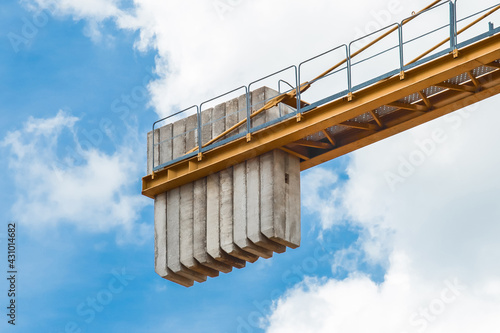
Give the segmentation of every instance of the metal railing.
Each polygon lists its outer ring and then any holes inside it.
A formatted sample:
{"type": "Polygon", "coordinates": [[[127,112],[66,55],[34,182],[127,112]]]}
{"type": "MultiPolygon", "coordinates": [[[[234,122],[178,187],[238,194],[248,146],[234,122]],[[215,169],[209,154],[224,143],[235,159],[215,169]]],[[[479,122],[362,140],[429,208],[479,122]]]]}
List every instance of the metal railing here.
{"type": "Polygon", "coordinates": [[[493,23],[489,22],[488,29],[477,34],[463,41],[459,40],[459,35],[500,9],[500,3],[461,18],[457,18],[457,6],[461,0],[447,1],[435,1],[432,6],[404,19],[398,23],[391,24],[385,27],[346,44],[341,45],[301,62],[298,66],[292,65],[256,80],[245,86],[240,87],[203,102],[199,106],[195,105],[158,120],[153,124],[152,155],[151,163],[153,172],[180,161],[198,155],[200,159],[202,154],[207,151],[231,141],[248,135],[282,121],[311,110],[326,103],[345,97],[350,100],[355,92],[388,78],[399,74],[403,80],[405,71],[450,53],[456,54],[457,50],[478,41],[492,36],[500,32],[500,28],[495,28],[493,23]],[[183,156],[155,166],[155,148],[164,142],[155,143],[155,128],[158,123],[163,122],[173,117],[188,113],[192,109],[196,109],[197,119],[197,147],[183,156]],[[245,110],[239,108],[237,112],[246,111],[245,131],[204,143],[202,139],[202,127],[208,124],[202,124],[202,116],[203,106],[220,98],[234,93],[243,89],[246,102],[245,110]],[[280,108],[279,117],[257,126],[252,126],[252,109],[259,104],[265,104],[277,96],[251,104],[251,88],[257,83],[291,70],[294,74],[295,86],[281,77],[277,80],[278,96],[286,94],[294,94],[297,102],[294,111],[283,115],[280,108]],[[449,6],[448,22],[432,30],[407,40],[404,39],[405,24],[431,12],[436,11],[447,5],[449,6]],[[383,56],[394,50],[398,51],[398,57],[391,69],[382,74],[355,85],[353,81],[353,75],[361,64],[383,56]],[[302,106],[304,91],[316,83],[333,77],[344,72],[347,84],[344,88],[302,106]],[[338,50],[344,50],[343,60],[322,74],[308,82],[300,83],[303,76],[302,70],[304,66],[338,50]],[[449,28],[449,37],[405,64],[405,48],[414,43],[449,28]],[[397,33],[398,42],[375,54],[363,58],[359,56],[372,46],[393,33],[397,33]],[[352,46],[360,40],[381,35],[366,46],[354,52],[352,46]],[[458,31],[458,24],[464,22],[482,14],[479,18],[458,31]],[[281,92],[281,84],[286,84],[290,89],[281,92]]]}

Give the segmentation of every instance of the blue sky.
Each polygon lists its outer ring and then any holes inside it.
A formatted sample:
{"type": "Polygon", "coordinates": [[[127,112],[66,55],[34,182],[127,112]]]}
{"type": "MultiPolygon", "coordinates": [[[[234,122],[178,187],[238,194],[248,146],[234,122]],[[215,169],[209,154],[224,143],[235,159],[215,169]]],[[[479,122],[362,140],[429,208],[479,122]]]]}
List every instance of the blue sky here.
{"type": "MultiPolygon", "coordinates": [[[[337,332],[383,331],[399,333],[473,328],[483,331],[499,323],[492,314],[500,308],[500,272],[490,262],[498,262],[498,209],[495,200],[500,191],[496,168],[498,156],[490,156],[499,135],[481,127],[500,118],[495,112],[496,97],[465,110],[302,173],[302,246],[186,289],[162,279],[154,271],[152,200],[139,195],[146,166],[146,135],[154,120],[179,108],[190,105],[324,50],[349,40],[384,20],[398,21],[427,2],[418,0],[416,8],[397,1],[360,1],[336,6],[319,0],[309,7],[296,0],[290,2],[236,1],[197,2],[193,7],[177,2],[95,0],[90,2],[41,0],[5,1],[0,8],[0,151],[1,157],[0,251],[6,251],[6,223],[15,222],[18,228],[18,287],[16,328],[6,323],[5,312],[7,281],[0,282],[2,309],[1,331],[34,332],[337,332]],[[447,140],[414,173],[395,189],[389,186],[385,176],[437,129],[445,131],[447,140]],[[465,286],[439,317],[429,320],[413,315],[446,293],[449,280],[465,286]],[[268,32],[276,27],[276,19],[284,31],[290,31],[299,12],[310,31],[299,31],[300,52],[291,45],[280,45],[268,32]],[[397,318],[389,327],[384,317],[389,313],[397,318]],[[317,32],[347,30],[344,34],[317,34],[317,32]],[[250,25],[257,19],[261,26],[250,25]],[[473,143],[485,143],[478,149],[473,143]]],[[[2,259],[0,270],[6,271],[6,261],[2,259]]]]}
{"type": "MultiPolygon", "coordinates": [[[[257,310],[262,317],[269,310],[271,301],[306,276],[332,277],[329,260],[324,258],[283,277],[283,273],[312,256],[317,247],[323,256],[352,243],[357,237],[356,231],[344,226],[325,236],[325,242],[317,242],[318,230],[314,230],[314,215],[303,214],[303,246],[267,261],[262,260],[243,269],[188,289],[174,285],[160,278],[154,271],[153,234],[146,235],[140,244],[116,244],[116,230],[111,229],[104,232],[88,232],[62,219],[58,225],[31,232],[29,226],[19,222],[19,286],[17,332],[64,332],[73,329],[73,323],[84,332],[107,332],[122,329],[129,332],[154,332],[162,326],[173,332],[214,331],[235,331],[240,324],[236,318],[247,320],[249,314],[257,310]],[[107,284],[113,277],[113,270],[120,271],[123,267],[134,279],[93,317],[85,312],[90,306],[78,313],[78,306],[107,288],[107,284]],[[254,302],[263,304],[263,308],[254,306],[254,302]]],[[[83,34],[85,22],[47,16],[48,20],[26,44],[10,43],[9,32],[21,36],[26,18],[30,23],[34,14],[14,0],[2,5],[1,73],[2,137],[23,127],[29,117],[40,119],[52,118],[61,110],[69,116],[78,118],[73,133],[62,133],[58,140],[55,156],[61,160],[71,155],[68,149],[76,150],[75,141],[84,142],[83,149],[92,148],[111,155],[130,137],[129,127],[133,127],[140,148],[145,148],[145,135],[157,116],[149,104],[149,95],[139,98],[132,96],[135,88],[154,79],[154,52],[139,52],[132,47],[137,34],[110,27],[104,30],[112,36],[112,42],[95,42],[83,34]],[[108,135],[100,129],[103,120],[113,128],[108,135]],[[127,96],[131,97],[131,105],[127,104],[127,96]]],[[[19,189],[6,158],[2,158],[2,221],[19,221],[10,208],[26,189],[19,189]]],[[[138,219],[149,227],[153,226],[152,203],[148,199],[145,207],[139,211],[138,219]]],[[[143,174],[139,171],[132,180],[131,193],[140,193],[140,178],[143,174]]],[[[136,158],[141,171],[145,169],[145,150],[139,150],[136,158]]],[[[73,162],[78,165],[87,163],[76,155],[73,162]]],[[[11,152],[4,146],[2,155],[6,157],[11,152]]],[[[4,319],[1,325],[8,329],[4,319]]],[[[257,331],[255,322],[250,326],[257,331]]]]}

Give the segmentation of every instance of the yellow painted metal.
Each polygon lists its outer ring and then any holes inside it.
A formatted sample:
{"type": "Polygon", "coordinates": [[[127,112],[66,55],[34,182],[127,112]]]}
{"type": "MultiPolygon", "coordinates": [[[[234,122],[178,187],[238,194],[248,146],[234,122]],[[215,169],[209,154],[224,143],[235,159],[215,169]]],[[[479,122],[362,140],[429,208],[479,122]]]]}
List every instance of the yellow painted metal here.
{"type": "MultiPolygon", "coordinates": [[[[483,15],[466,26],[458,31],[457,30],[457,35],[459,35],[478,23],[495,12],[500,9],[500,5],[494,8],[483,15]]],[[[429,54],[433,51],[437,49],[441,46],[450,41],[450,37],[449,37],[437,44],[433,47],[423,53],[408,63],[406,65],[412,64],[421,59],[425,56],[429,54]]],[[[453,57],[456,58],[459,56],[458,50],[454,48],[453,53],[453,57]]]]}
{"type": "Polygon", "coordinates": [[[323,130],[322,131],[322,132],[328,140],[332,145],[334,148],[336,145],[336,141],[334,137],[329,133],[327,132],[329,131],[323,130]]]}
{"type": "Polygon", "coordinates": [[[500,93],[500,76],[491,88],[488,88],[472,95],[468,93],[461,93],[466,95],[454,102],[435,109],[431,112],[424,113],[420,115],[415,113],[410,114],[403,119],[400,123],[394,125],[390,123],[387,124],[387,129],[375,132],[362,138],[321,155],[311,158],[306,161],[301,162],[301,171],[305,170],[330,160],[346,154],[409,129],[442,116],[500,93]]]}
{"type": "Polygon", "coordinates": [[[476,89],[481,89],[481,85],[479,81],[477,79],[473,74],[472,71],[467,71],[467,73],[470,78],[476,89]]]}
{"type": "MultiPolygon", "coordinates": [[[[372,41],[355,52],[351,53],[351,58],[353,58],[377,43],[394,32],[398,30],[397,26],[390,29],[386,32],[372,41]]],[[[413,16],[403,21],[402,24],[403,25],[411,21],[415,18],[421,13],[431,8],[442,1],[440,0],[436,0],[421,10],[416,13],[412,13],[413,16]]],[[[319,75],[311,81],[313,82],[318,80],[324,77],[330,73],[343,64],[347,62],[346,58],[335,65],[319,75]]],[[[352,94],[347,98],[352,101],[352,94]]],[[[402,78],[400,79],[404,79],[404,74],[402,71],[402,78]]]]}
{"type": "MultiPolygon", "coordinates": [[[[293,118],[254,133],[250,142],[246,142],[244,137],[208,151],[200,162],[196,157],[176,163],[156,172],[154,178],[150,175],[143,178],[143,194],[152,198],[158,194],[227,168],[233,165],[304,138],[309,135],[323,131],[329,127],[349,121],[359,115],[372,111],[383,105],[389,105],[408,95],[419,92],[483,65],[489,65],[500,57],[500,35],[496,35],[460,50],[461,57],[455,58],[450,54],[437,59],[406,72],[406,80],[401,80],[397,77],[382,81],[356,93],[356,98],[349,102],[338,100],[309,111],[299,123],[293,118]]],[[[398,120],[397,124],[385,123],[385,129],[374,131],[364,131],[360,139],[346,145],[336,142],[338,147],[329,152],[302,162],[301,169],[303,170],[405,130],[500,92],[500,80],[481,84],[484,89],[478,92],[454,91],[451,99],[444,102],[433,103],[432,112],[411,112],[398,120]]]]}

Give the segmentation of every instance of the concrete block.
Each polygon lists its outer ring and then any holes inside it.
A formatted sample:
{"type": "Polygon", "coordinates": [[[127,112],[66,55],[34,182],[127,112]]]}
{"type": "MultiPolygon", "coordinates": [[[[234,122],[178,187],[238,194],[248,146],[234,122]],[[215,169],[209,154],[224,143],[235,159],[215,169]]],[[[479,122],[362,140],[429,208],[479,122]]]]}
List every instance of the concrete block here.
{"type": "MultiPolygon", "coordinates": [[[[235,98],[225,103],[226,115],[225,122],[225,126],[226,130],[230,128],[235,125],[238,121],[238,98],[235,98]]],[[[229,138],[240,132],[238,130],[234,130],[227,134],[224,138],[224,139],[229,138]]]]}
{"type": "Polygon", "coordinates": [[[155,249],[155,271],[161,276],[167,275],[167,224],[166,226],[167,220],[166,204],[167,202],[167,193],[163,193],[155,197],[154,206],[154,213],[155,249]]]}
{"type": "Polygon", "coordinates": [[[153,150],[154,152],[154,167],[157,167],[160,163],[160,144],[159,146],[160,140],[160,129],[156,129],[154,133],[155,135],[154,142],[155,146],[153,148],[153,132],[149,132],[147,136],[147,173],[151,175],[153,168],[152,160],[153,162],[153,150]]]}
{"type": "Polygon", "coordinates": [[[206,281],[206,276],[194,271],[190,270],[183,265],[180,260],[180,188],[176,188],[167,192],[167,266],[174,272],[188,279],[200,282],[206,281]]]}
{"type": "Polygon", "coordinates": [[[197,119],[198,121],[197,114],[195,114],[186,118],[186,141],[185,146],[186,152],[189,151],[198,146],[198,132],[197,130],[198,126],[197,119]]]}
{"type": "Polygon", "coordinates": [[[219,244],[220,231],[219,227],[220,215],[220,186],[219,173],[215,173],[207,177],[207,250],[208,254],[215,258],[219,255],[219,244]]]}
{"type": "Polygon", "coordinates": [[[213,120],[212,127],[212,138],[213,138],[224,132],[226,128],[225,125],[225,120],[226,112],[225,103],[223,103],[215,106],[213,111],[212,122],[213,120]]]}
{"type": "Polygon", "coordinates": [[[202,120],[202,144],[206,144],[208,141],[212,139],[212,128],[213,112],[213,108],[211,108],[201,112],[202,120]]]}
{"type": "Polygon", "coordinates": [[[173,141],[172,152],[172,159],[175,159],[184,156],[186,152],[186,134],[185,136],[186,128],[186,118],[177,121],[173,124],[173,128],[172,132],[173,138],[172,143],[173,141]]]}
{"type": "Polygon", "coordinates": [[[162,193],[155,198],[154,212],[155,226],[155,270],[157,274],[166,279],[184,286],[189,287],[194,284],[193,280],[188,279],[175,273],[167,267],[167,227],[166,223],[167,219],[167,193],[162,193]]]}
{"type": "Polygon", "coordinates": [[[286,230],[287,188],[287,183],[288,179],[286,167],[288,154],[280,150],[274,150],[261,156],[261,190],[263,198],[261,209],[262,219],[261,223],[262,233],[271,240],[286,246],[288,246],[288,242],[285,239],[286,230]]]}
{"type": "Polygon", "coordinates": [[[255,243],[260,240],[259,233],[260,235],[260,167],[259,158],[256,157],[246,161],[246,168],[247,180],[246,188],[247,220],[248,221],[247,230],[248,236],[251,241],[255,243]]]}
{"type": "Polygon", "coordinates": [[[263,234],[268,238],[279,243],[285,236],[285,210],[286,206],[285,201],[285,158],[287,157],[278,150],[274,150],[260,156],[261,196],[262,196],[261,209],[261,229],[263,234]]]}
{"type": "Polygon", "coordinates": [[[247,175],[246,162],[237,164],[233,168],[233,229],[234,245],[246,252],[266,259],[272,257],[273,252],[271,251],[256,245],[248,238],[247,231],[248,220],[247,219],[247,175]]]}
{"type": "MultiPolygon", "coordinates": [[[[266,88],[262,87],[251,92],[251,99],[252,109],[251,107],[252,113],[253,113],[257,111],[262,108],[265,104],[264,102],[265,100],[265,89],[266,88]]],[[[266,112],[268,111],[264,111],[252,118],[252,128],[264,124],[266,121],[266,112]]]]}
{"type": "Polygon", "coordinates": [[[241,268],[245,267],[245,261],[231,256],[223,251],[220,245],[220,224],[221,198],[220,194],[221,190],[220,177],[220,173],[216,173],[207,177],[207,252],[212,258],[220,262],[237,268],[241,268]]]}
{"type": "Polygon", "coordinates": [[[233,199],[234,199],[233,176],[233,169],[232,167],[220,172],[220,185],[221,183],[220,192],[221,201],[220,222],[220,245],[223,250],[230,255],[235,257],[252,263],[258,260],[259,256],[246,252],[236,245],[234,238],[234,225],[235,217],[233,213],[234,204],[233,199]]]}
{"type": "Polygon", "coordinates": [[[180,187],[180,262],[188,268],[195,265],[193,249],[193,227],[194,215],[193,217],[194,210],[193,203],[194,187],[193,182],[180,187]]]}
{"type": "Polygon", "coordinates": [[[160,144],[159,149],[160,164],[166,163],[172,160],[173,146],[172,136],[173,124],[167,124],[159,129],[159,139],[160,144]]]}
{"type": "Polygon", "coordinates": [[[247,187],[247,230],[248,238],[255,244],[261,247],[274,252],[281,253],[286,252],[286,247],[280,244],[275,243],[264,236],[261,231],[261,205],[262,201],[261,192],[260,163],[260,157],[247,160],[247,180],[248,178],[247,187]]]}
{"type": "MultiPolygon", "coordinates": [[[[267,122],[277,119],[280,117],[280,111],[278,106],[275,106],[266,111],[266,115],[265,120],[267,122]]],[[[276,91],[267,87],[264,87],[264,96],[266,103],[271,99],[279,95],[280,94],[276,91]]]]}
{"type": "MultiPolygon", "coordinates": [[[[238,97],[238,111],[237,115],[238,119],[238,122],[244,119],[246,119],[247,115],[247,98],[246,94],[245,94],[238,97]]],[[[246,123],[239,127],[238,132],[239,133],[245,133],[248,131],[246,130],[247,126],[246,123]]]]}
{"type": "Polygon", "coordinates": [[[285,240],[288,241],[287,247],[296,248],[300,246],[301,232],[301,214],[300,191],[300,160],[296,157],[286,153],[287,161],[286,166],[287,170],[286,174],[288,178],[288,182],[286,185],[286,194],[287,198],[286,203],[286,221],[285,240]]]}
{"type": "Polygon", "coordinates": [[[181,203],[180,212],[180,261],[182,265],[191,270],[207,276],[214,277],[218,276],[220,272],[202,265],[194,258],[194,223],[195,225],[194,216],[194,183],[189,183],[180,187],[180,205],[181,203]]]}
{"type": "Polygon", "coordinates": [[[220,244],[223,250],[227,251],[228,247],[232,244],[233,240],[233,182],[233,168],[228,168],[219,172],[220,182],[220,215],[219,219],[220,225],[220,244]]]}
{"type": "Polygon", "coordinates": [[[273,161],[273,193],[274,191],[273,201],[274,209],[273,213],[274,225],[274,234],[272,239],[275,241],[278,239],[284,239],[286,232],[286,211],[287,191],[289,176],[287,173],[287,156],[288,154],[281,150],[277,149],[272,151],[273,161]]]}
{"type": "Polygon", "coordinates": [[[208,255],[207,248],[207,178],[205,177],[194,182],[194,190],[193,211],[194,221],[193,236],[194,240],[193,244],[194,250],[194,257],[201,265],[225,273],[232,271],[232,266],[218,262],[208,255]]]}

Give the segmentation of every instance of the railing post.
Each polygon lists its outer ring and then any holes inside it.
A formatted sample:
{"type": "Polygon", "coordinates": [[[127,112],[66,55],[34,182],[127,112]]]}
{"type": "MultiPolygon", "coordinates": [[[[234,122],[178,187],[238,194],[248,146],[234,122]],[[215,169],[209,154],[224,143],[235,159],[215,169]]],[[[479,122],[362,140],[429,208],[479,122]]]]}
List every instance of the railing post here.
{"type": "Polygon", "coordinates": [[[352,76],[351,57],[351,42],[348,47],[346,47],[347,70],[348,90],[348,94],[347,98],[349,102],[350,101],[353,99],[352,86],[352,76]]]}
{"type": "Polygon", "coordinates": [[[156,122],[154,122],[152,128],[152,159],[151,163],[152,169],[151,167],[152,173],[153,179],[154,177],[154,170],[155,166],[154,163],[155,157],[154,159],[155,145],[155,128],[156,122]]]}
{"type": "Polygon", "coordinates": [[[246,106],[247,126],[247,132],[246,136],[247,142],[251,141],[251,114],[250,95],[250,91],[249,87],[245,87],[246,91],[246,106]]]}
{"type": "Polygon", "coordinates": [[[196,106],[197,118],[197,122],[198,142],[198,161],[201,161],[202,159],[202,150],[201,152],[202,146],[202,123],[201,106],[196,106]]]}
{"type": "Polygon", "coordinates": [[[404,62],[403,35],[403,27],[402,25],[398,23],[398,29],[399,43],[399,47],[400,67],[400,78],[402,81],[405,77],[404,68],[404,62]]]}
{"type": "Polygon", "coordinates": [[[301,94],[300,87],[301,89],[300,74],[300,65],[298,71],[296,67],[295,68],[295,73],[296,87],[297,107],[297,119],[299,122],[302,118],[301,119],[302,114],[301,109],[301,94]]]}
{"type": "Polygon", "coordinates": [[[450,9],[450,49],[452,50],[454,58],[458,57],[457,42],[457,37],[456,30],[457,26],[456,17],[456,8],[454,3],[450,1],[449,3],[450,9]]]}

